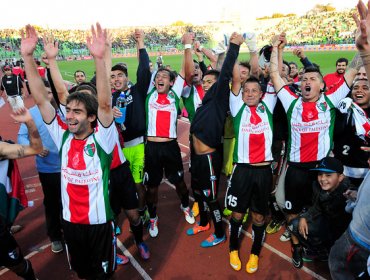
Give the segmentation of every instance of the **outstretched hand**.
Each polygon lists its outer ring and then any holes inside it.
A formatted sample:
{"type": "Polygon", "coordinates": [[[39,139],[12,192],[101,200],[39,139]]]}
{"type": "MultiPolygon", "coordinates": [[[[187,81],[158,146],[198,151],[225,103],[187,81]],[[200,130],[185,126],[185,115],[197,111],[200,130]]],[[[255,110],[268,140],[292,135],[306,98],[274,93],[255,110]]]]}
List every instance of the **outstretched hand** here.
{"type": "Polygon", "coordinates": [[[47,59],[55,59],[58,54],[59,49],[58,48],[58,43],[55,39],[53,35],[54,34],[48,33],[50,34],[46,34],[43,36],[43,40],[44,50],[47,57],[47,59]]]}
{"type": "MultiPolygon", "coordinates": [[[[370,45],[368,39],[369,41],[370,35],[370,14],[367,8],[364,3],[360,0],[359,1],[357,5],[357,9],[359,14],[359,19],[358,16],[354,14],[353,18],[357,26],[357,29],[355,37],[356,46],[359,51],[370,51],[370,45]]],[[[369,0],[368,5],[369,7],[370,2],[369,0]]]]}
{"type": "Polygon", "coordinates": [[[109,41],[108,38],[108,33],[106,29],[102,29],[101,25],[97,22],[96,27],[96,29],[92,24],[91,29],[91,36],[87,36],[87,46],[91,54],[94,58],[98,58],[102,59],[104,56],[106,49],[108,45],[107,42],[109,41]]]}
{"type": "Polygon", "coordinates": [[[21,49],[20,49],[22,57],[28,56],[32,56],[36,48],[36,47],[38,40],[38,36],[36,31],[34,27],[29,24],[25,26],[25,30],[22,29],[20,33],[21,37],[21,49]]]}

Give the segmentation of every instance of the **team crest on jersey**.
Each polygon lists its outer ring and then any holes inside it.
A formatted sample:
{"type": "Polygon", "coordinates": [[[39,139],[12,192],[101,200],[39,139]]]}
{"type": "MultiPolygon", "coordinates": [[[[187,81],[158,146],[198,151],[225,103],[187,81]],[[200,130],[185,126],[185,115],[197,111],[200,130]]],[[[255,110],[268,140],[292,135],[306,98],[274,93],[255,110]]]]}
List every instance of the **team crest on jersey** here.
{"type": "Polygon", "coordinates": [[[175,97],[173,92],[171,90],[168,94],[168,98],[169,97],[173,99],[175,97]]]}
{"type": "Polygon", "coordinates": [[[96,150],[95,145],[95,143],[93,143],[86,145],[84,148],[84,150],[85,154],[91,157],[93,157],[94,154],[96,150]]]}
{"type": "Polygon", "coordinates": [[[317,104],[318,109],[319,109],[324,112],[326,111],[328,106],[326,102],[322,102],[317,104]]]}
{"type": "Polygon", "coordinates": [[[207,190],[203,190],[203,192],[206,197],[210,197],[211,191],[210,189],[205,189],[207,190]]]}
{"type": "Polygon", "coordinates": [[[265,106],[262,104],[260,104],[257,108],[257,110],[256,111],[260,113],[264,113],[265,111],[265,106]]]}

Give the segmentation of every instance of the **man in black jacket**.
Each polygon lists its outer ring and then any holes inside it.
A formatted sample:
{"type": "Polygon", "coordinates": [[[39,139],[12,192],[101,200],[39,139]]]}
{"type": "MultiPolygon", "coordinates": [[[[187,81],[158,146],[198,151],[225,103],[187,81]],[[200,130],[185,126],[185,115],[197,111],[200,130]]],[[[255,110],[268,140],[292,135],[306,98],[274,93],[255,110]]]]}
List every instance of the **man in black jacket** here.
{"type": "Polygon", "coordinates": [[[217,149],[221,142],[225,121],[229,107],[229,96],[230,90],[229,85],[232,75],[233,68],[239,53],[240,45],[245,41],[241,34],[233,33],[230,39],[230,46],[220,73],[214,70],[205,73],[203,80],[203,87],[206,93],[202,101],[201,105],[197,110],[191,125],[190,132],[192,136],[191,143],[192,147],[191,164],[192,185],[195,201],[199,203],[200,222],[186,232],[189,235],[194,235],[209,229],[210,225],[207,214],[204,207],[204,202],[208,203],[215,229],[215,233],[211,234],[208,238],[201,243],[201,247],[211,247],[219,244],[225,241],[226,237],[222,225],[222,218],[219,204],[217,199],[217,195],[219,178],[222,166],[222,155],[217,149]]]}

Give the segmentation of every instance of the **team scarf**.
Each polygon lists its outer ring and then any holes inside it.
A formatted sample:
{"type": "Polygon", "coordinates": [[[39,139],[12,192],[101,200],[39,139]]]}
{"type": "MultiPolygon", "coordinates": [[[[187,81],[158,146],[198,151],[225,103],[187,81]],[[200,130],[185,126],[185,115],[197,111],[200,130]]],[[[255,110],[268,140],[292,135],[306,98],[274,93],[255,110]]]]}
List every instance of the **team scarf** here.
{"type": "Polygon", "coordinates": [[[337,107],[341,113],[345,113],[352,112],[353,121],[355,126],[356,131],[356,135],[365,141],[365,137],[369,137],[370,139],[370,120],[365,111],[350,98],[346,97],[348,98],[345,98],[339,103],[337,107]]]}
{"type": "Polygon", "coordinates": [[[12,224],[15,220],[19,212],[24,209],[28,206],[28,201],[25,192],[25,187],[20,174],[18,166],[16,160],[1,160],[0,163],[0,214],[7,224],[12,224]]]}

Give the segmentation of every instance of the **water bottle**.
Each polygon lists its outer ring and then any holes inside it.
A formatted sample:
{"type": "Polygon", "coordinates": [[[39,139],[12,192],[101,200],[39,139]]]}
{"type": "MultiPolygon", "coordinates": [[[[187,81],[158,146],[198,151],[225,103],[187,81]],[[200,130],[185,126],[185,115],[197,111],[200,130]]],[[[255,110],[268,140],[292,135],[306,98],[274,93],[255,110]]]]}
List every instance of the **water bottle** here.
{"type": "Polygon", "coordinates": [[[126,100],[125,93],[121,92],[119,97],[118,97],[116,101],[116,105],[119,109],[122,114],[122,116],[118,118],[115,118],[115,122],[122,125],[125,121],[126,113],[126,108],[127,104],[126,100]]]}

